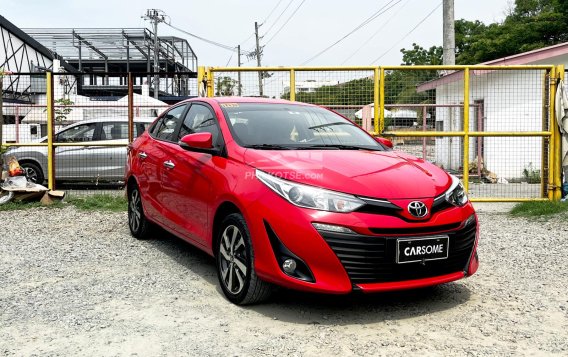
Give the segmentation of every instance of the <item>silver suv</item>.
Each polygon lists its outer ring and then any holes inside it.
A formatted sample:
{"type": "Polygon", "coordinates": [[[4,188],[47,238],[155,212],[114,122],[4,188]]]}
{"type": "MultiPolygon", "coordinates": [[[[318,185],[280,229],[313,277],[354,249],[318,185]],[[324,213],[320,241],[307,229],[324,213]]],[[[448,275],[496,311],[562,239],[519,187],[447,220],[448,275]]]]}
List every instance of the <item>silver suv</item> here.
{"type": "MultiPolygon", "coordinates": [[[[67,181],[93,183],[122,181],[124,177],[128,140],[128,118],[99,118],[75,123],[60,130],[55,134],[54,141],[58,143],[85,143],[85,146],[60,146],[55,148],[55,178],[59,181],[67,181]],[[101,144],[124,144],[124,146],[101,146],[101,144]]],[[[21,165],[27,172],[28,178],[37,183],[43,183],[47,174],[47,147],[13,147],[4,154],[4,163],[10,156],[15,156],[21,165]]],[[[134,136],[139,137],[156,118],[134,118],[134,136]]],[[[47,143],[47,136],[37,141],[47,143]]]]}

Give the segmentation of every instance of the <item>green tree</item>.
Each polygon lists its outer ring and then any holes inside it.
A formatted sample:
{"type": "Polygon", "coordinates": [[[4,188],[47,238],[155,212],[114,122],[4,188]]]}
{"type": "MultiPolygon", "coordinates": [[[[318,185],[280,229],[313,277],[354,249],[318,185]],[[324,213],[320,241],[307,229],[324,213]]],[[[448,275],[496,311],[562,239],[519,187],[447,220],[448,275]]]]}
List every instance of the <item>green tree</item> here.
{"type": "Polygon", "coordinates": [[[235,87],[241,84],[237,84],[237,81],[228,76],[218,77],[217,79],[215,87],[215,95],[218,96],[231,96],[235,95],[235,87]]]}

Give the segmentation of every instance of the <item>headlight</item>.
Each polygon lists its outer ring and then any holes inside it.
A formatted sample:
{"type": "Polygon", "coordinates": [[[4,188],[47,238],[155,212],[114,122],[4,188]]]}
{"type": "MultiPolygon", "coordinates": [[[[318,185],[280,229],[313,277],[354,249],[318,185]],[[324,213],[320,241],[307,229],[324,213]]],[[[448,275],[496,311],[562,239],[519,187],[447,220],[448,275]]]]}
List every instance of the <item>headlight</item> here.
{"type": "Polygon", "coordinates": [[[257,169],[256,172],[256,177],[262,182],[275,192],[283,197],[291,203],[297,206],[333,212],[351,212],[366,204],[354,196],[305,185],[278,178],[257,169]]]}
{"type": "Polygon", "coordinates": [[[450,175],[452,180],[452,184],[445,194],[446,201],[447,201],[453,205],[461,207],[465,205],[468,201],[467,193],[466,193],[463,185],[460,180],[456,176],[450,175]]]}

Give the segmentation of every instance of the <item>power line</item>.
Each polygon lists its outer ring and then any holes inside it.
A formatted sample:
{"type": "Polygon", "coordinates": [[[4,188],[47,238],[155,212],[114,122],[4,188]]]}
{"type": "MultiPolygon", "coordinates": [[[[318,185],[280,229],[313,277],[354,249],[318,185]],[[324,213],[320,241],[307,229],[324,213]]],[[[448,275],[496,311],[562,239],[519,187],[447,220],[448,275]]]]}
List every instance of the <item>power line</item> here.
{"type": "Polygon", "coordinates": [[[246,39],[240,42],[240,46],[241,45],[245,43],[251,39],[254,35],[254,33],[251,33],[246,39]]]}
{"type": "Polygon", "coordinates": [[[374,64],[375,63],[397,46],[405,39],[411,34],[423,23],[438,9],[439,9],[442,4],[442,2],[440,2],[436,7],[421,20],[405,35],[386,51],[370,63],[374,64]]]}
{"type": "MultiPolygon", "coordinates": [[[[376,32],[371,35],[366,41],[349,56],[340,64],[344,64],[350,59],[354,56],[362,49],[381,31],[389,24],[391,20],[395,18],[409,2],[411,0],[406,0],[402,5],[402,6],[398,8],[396,12],[391,15],[379,28],[376,32]]],[[[393,6],[396,5],[395,3],[393,6]]]]}
{"type": "Polygon", "coordinates": [[[274,12],[278,7],[283,0],[279,0],[277,4],[274,6],[270,12],[262,22],[261,25],[265,23],[266,23],[266,22],[274,12]]]}
{"type": "Polygon", "coordinates": [[[230,62],[232,58],[234,53],[232,53],[228,60],[226,65],[224,66],[227,67],[228,67],[230,62]]]}
{"type": "Polygon", "coordinates": [[[177,27],[168,23],[163,23],[165,24],[176,30],[186,34],[187,35],[195,38],[210,44],[218,47],[232,52],[236,52],[236,47],[227,45],[211,40],[205,38],[194,34],[177,27]]]}
{"type": "MultiPolygon", "coordinates": [[[[357,31],[393,7],[387,7],[392,4],[396,0],[391,0],[383,6],[369,17],[361,23],[348,33],[335,42],[330,45],[323,50],[318,53],[302,63],[304,65],[310,62],[338,44],[357,31]]],[[[393,6],[402,1],[403,0],[397,0],[393,6]]]]}
{"type": "Polygon", "coordinates": [[[295,0],[290,0],[289,2],[283,10],[278,16],[276,19],[264,34],[263,36],[267,35],[270,31],[276,24],[282,16],[290,6],[293,2],[295,0]]]}
{"type": "MultiPolygon", "coordinates": [[[[262,22],[261,25],[265,23],[270,17],[278,7],[283,0],[279,0],[277,4],[274,6],[270,12],[262,22]]],[[[255,34],[253,33],[251,33],[246,39],[240,42],[240,45],[242,45],[251,39],[255,34]]]]}
{"type": "Polygon", "coordinates": [[[302,1],[289,17],[287,19],[277,31],[270,39],[266,41],[265,46],[273,40],[280,32],[292,18],[304,3],[307,0],[302,0],[302,1]]]}

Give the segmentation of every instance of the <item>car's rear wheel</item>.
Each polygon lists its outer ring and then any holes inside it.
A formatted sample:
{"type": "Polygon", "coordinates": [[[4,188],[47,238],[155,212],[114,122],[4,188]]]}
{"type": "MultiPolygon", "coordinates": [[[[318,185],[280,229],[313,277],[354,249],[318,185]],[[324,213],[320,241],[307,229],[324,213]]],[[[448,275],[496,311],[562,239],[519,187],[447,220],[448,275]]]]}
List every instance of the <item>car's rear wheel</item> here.
{"type": "Polygon", "coordinates": [[[146,239],[150,237],[152,223],[147,219],[144,213],[140,192],[138,187],[135,183],[131,185],[128,195],[128,220],[129,226],[132,236],[138,239],[146,239]]]}
{"type": "Polygon", "coordinates": [[[44,180],[44,175],[42,170],[37,164],[30,162],[24,162],[20,164],[20,165],[23,170],[25,170],[28,180],[38,184],[43,184],[44,180]]]}
{"type": "Polygon", "coordinates": [[[269,297],[272,290],[272,286],[258,278],[254,269],[254,255],[250,235],[245,221],[242,215],[238,213],[229,214],[222,222],[217,239],[217,252],[216,257],[218,277],[220,282],[221,287],[226,297],[232,302],[239,305],[253,304],[265,300],[269,297]]]}

